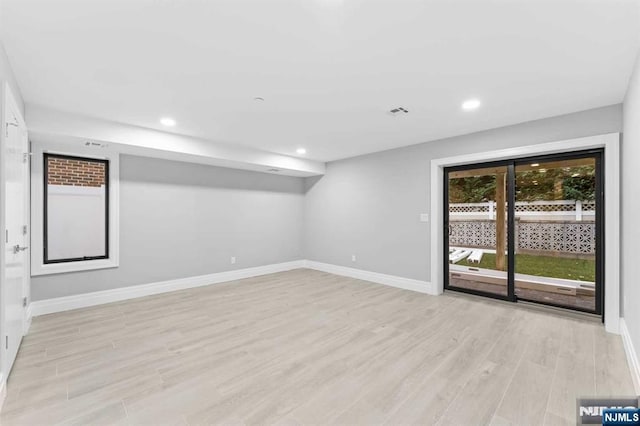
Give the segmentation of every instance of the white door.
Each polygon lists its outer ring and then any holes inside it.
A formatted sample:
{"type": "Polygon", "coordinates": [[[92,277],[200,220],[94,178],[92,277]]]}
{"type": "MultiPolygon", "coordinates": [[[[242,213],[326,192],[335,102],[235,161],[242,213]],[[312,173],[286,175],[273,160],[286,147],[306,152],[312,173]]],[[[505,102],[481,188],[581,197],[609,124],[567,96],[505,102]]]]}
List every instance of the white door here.
{"type": "Polygon", "coordinates": [[[2,303],[4,314],[4,335],[2,339],[3,357],[3,370],[8,375],[14,362],[24,332],[25,310],[23,299],[28,278],[28,255],[27,250],[28,234],[28,181],[29,177],[28,142],[25,124],[10,94],[6,95],[2,150],[1,154],[5,178],[4,182],[5,246],[5,277],[3,285],[2,303]]]}

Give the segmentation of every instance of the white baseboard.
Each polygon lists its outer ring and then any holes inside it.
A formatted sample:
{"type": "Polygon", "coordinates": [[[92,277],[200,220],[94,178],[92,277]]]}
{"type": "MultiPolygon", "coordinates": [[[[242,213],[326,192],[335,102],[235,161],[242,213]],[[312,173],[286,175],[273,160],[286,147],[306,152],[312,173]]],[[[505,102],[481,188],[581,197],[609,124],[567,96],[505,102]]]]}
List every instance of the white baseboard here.
{"type": "Polygon", "coordinates": [[[306,267],[312,269],[409,290],[429,294],[437,294],[429,282],[378,273],[312,261],[299,260],[295,261],[198,276],[132,286],[96,292],[75,295],[32,302],[29,306],[27,312],[27,322],[25,334],[32,317],[53,313],[88,307],[163,293],[204,286],[306,267]]]}
{"type": "Polygon", "coordinates": [[[625,321],[624,318],[620,318],[620,333],[622,337],[627,359],[636,393],[640,395],[640,360],[634,346],[625,321]]]}
{"type": "Polygon", "coordinates": [[[26,310],[25,317],[23,335],[27,335],[31,325],[33,316],[32,311],[33,307],[30,303],[26,310]]]}
{"type": "Polygon", "coordinates": [[[306,267],[312,269],[334,274],[363,280],[394,287],[433,295],[438,295],[430,282],[379,273],[347,267],[307,260],[305,263],[306,267]]]}
{"type": "Polygon", "coordinates": [[[2,373],[0,373],[0,410],[1,412],[7,393],[6,384],[6,380],[4,380],[4,377],[2,373]]]}
{"type": "Polygon", "coordinates": [[[153,283],[131,286],[109,290],[81,294],[32,302],[29,307],[31,316],[36,316],[82,308],[158,294],[248,278],[272,273],[281,272],[304,267],[305,260],[294,261],[223,272],[153,283]]]}

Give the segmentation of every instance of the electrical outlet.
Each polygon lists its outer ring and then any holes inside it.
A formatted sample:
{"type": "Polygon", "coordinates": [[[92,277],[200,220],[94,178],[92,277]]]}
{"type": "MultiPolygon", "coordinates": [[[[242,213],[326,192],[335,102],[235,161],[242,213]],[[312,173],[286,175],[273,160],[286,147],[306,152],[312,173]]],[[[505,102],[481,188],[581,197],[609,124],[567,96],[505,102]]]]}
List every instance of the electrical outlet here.
{"type": "Polygon", "coordinates": [[[420,221],[423,222],[428,222],[429,220],[429,214],[425,213],[421,213],[420,216],[420,221]]]}
{"type": "Polygon", "coordinates": [[[231,264],[235,264],[236,262],[236,258],[235,256],[230,258],[230,262],[231,264]]]}
{"type": "Polygon", "coordinates": [[[355,253],[353,256],[352,254],[352,262],[356,262],[357,260],[355,253]]]}

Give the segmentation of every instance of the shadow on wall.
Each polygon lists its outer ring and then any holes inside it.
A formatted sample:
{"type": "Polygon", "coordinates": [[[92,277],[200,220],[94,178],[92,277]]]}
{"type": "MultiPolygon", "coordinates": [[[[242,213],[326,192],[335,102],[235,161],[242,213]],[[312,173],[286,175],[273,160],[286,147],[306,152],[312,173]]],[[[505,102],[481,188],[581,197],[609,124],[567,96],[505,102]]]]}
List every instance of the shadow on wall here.
{"type": "Polygon", "coordinates": [[[309,177],[304,179],[304,192],[305,194],[309,191],[321,180],[323,176],[312,176],[314,177],[309,177]]]}
{"type": "Polygon", "coordinates": [[[303,194],[305,190],[304,178],[300,177],[286,176],[206,165],[153,158],[128,155],[122,155],[120,162],[120,179],[124,181],[133,181],[142,183],[181,186],[197,186],[210,188],[299,194],[303,194]]]}

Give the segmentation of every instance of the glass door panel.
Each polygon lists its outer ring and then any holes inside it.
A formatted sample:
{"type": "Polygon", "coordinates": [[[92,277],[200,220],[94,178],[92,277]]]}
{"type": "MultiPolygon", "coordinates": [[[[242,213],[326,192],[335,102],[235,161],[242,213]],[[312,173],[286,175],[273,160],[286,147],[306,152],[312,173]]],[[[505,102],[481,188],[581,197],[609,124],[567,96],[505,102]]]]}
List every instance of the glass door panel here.
{"type": "Polygon", "coordinates": [[[470,169],[451,169],[447,171],[447,209],[446,213],[448,233],[448,274],[445,286],[449,288],[474,293],[490,295],[505,299],[509,297],[508,276],[508,194],[507,185],[509,170],[507,164],[470,169]]]}
{"type": "Polygon", "coordinates": [[[518,299],[538,302],[591,312],[599,311],[596,294],[597,268],[596,244],[599,196],[599,153],[586,156],[561,158],[538,161],[517,162],[515,169],[515,292],[518,299]]]}

